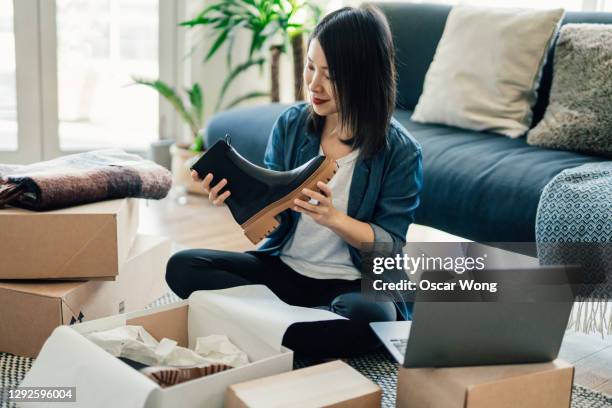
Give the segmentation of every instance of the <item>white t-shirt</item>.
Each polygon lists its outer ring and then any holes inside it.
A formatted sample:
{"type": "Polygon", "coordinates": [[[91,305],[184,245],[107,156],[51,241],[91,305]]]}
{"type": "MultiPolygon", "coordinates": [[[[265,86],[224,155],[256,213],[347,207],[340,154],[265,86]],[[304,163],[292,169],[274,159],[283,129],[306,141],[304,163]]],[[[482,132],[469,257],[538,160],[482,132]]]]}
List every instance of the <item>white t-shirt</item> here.
{"type": "MultiPolygon", "coordinates": [[[[307,215],[301,214],[294,233],[281,250],[280,259],[297,272],[308,277],[319,279],[340,279],[353,280],[361,278],[361,274],[351,261],[348,245],[345,241],[329,228],[319,225],[307,215]]],[[[349,193],[355,164],[359,153],[359,148],[345,156],[336,160],[339,167],[337,172],[328,184],[332,191],[332,202],[335,208],[343,213],[347,212],[349,193]]]]}

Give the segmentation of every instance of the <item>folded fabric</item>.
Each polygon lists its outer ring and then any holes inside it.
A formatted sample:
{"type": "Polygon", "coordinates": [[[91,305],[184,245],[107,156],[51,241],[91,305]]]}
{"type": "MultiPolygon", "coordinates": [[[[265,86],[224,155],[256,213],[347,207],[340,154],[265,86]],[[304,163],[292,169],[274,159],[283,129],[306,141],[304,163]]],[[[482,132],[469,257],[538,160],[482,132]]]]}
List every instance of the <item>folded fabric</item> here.
{"type": "Polygon", "coordinates": [[[147,367],[140,370],[141,374],[142,373],[154,381],[163,388],[198,378],[224,371],[232,368],[231,366],[220,364],[213,364],[200,367],[181,368],[160,366],[154,367],[147,367]]]}
{"type": "Polygon", "coordinates": [[[116,357],[127,359],[149,366],[202,367],[215,364],[226,365],[233,367],[249,363],[248,359],[245,353],[232,344],[226,336],[214,335],[198,338],[198,342],[205,355],[201,355],[196,351],[177,345],[176,341],[164,338],[159,342],[154,338],[141,326],[134,326],[128,325],[105,331],[89,333],[85,337],[116,357]]]}
{"type": "Polygon", "coordinates": [[[51,210],[94,202],[129,197],[155,199],[162,199],[167,195],[172,183],[171,173],[166,169],[152,162],[117,149],[105,149],[64,156],[53,160],[26,165],[14,165],[0,164],[0,207],[7,205],[38,211],[51,210]]]}

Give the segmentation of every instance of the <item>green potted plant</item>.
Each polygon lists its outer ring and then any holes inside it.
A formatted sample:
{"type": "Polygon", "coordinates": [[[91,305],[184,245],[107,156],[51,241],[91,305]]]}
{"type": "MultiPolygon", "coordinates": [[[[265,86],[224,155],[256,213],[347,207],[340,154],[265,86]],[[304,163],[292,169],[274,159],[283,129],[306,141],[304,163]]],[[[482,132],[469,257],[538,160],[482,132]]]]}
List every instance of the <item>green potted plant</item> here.
{"type": "Polygon", "coordinates": [[[280,55],[287,52],[290,43],[293,51],[294,95],[296,100],[302,100],[301,77],[304,62],[303,33],[309,31],[319,18],[321,11],[318,7],[306,0],[218,0],[207,7],[193,19],[180,24],[187,27],[204,26],[211,28],[215,37],[205,57],[207,62],[224,44],[228,44],[226,61],[228,68],[228,74],[222,86],[215,110],[219,110],[231,82],[251,67],[257,66],[261,69],[266,60],[266,49],[269,55],[271,86],[270,91],[257,90],[248,92],[227,104],[224,109],[232,107],[248,99],[270,95],[271,102],[278,102],[280,98],[279,73],[280,55]],[[234,66],[231,59],[236,33],[241,30],[248,30],[252,36],[246,61],[234,66]]]}
{"type": "Polygon", "coordinates": [[[133,77],[135,84],[145,85],[157,91],[165,100],[171,104],[185,124],[189,127],[192,137],[191,143],[174,143],[170,148],[172,159],[171,167],[175,186],[183,187],[190,192],[203,194],[201,187],[195,182],[191,178],[189,169],[194,161],[198,159],[206,149],[204,143],[204,135],[202,129],[204,121],[204,96],[202,91],[200,85],[196,83],[190,88],[184,89],[187,95],[188,103],[187,104],[176,90],[164,82],[158,79],[153,80],[136,77],[133,77]]]}

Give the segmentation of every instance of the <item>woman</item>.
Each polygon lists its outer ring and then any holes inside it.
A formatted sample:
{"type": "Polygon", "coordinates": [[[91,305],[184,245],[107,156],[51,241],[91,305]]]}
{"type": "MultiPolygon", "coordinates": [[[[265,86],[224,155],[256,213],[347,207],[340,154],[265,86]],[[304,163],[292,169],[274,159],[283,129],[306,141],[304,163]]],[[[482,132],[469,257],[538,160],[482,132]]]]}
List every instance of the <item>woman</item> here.
{"type": "MultiPolygon", "coordinates": [[[[319,191],[303,190],[311,201],[295,200],[293,209],[281,214],[281,224],[257,250],[244,253],[199,249],[179,252],[170,259],[167,269],[167,282],[174,292],[185,299],[195,290],[218,289],[250,284],[265,284],[285,302],[293,305],[326,308],[349,319],[298,323],[289,326],[282,343],[300,354],[321,357],[342,357],[366,351],[378,344],[367,323],[374,321],[391,321],[397,318],[394,302],[372,300],[361,294],[361,259],[359,248],[365,243],[394,243],[396,248],[404,244],[407,230],[419,201],[418,196],[422,182],[421,156],[420,147],[401,125],[392,118],[396,87],[392,37],[385,16],[374,7],[344,8],[327,15],[316,27],[309,39],[307,60],[303,74],[309,102],[292,106],[279,117],[273,129],[263,161],[269,169],[281,171],[293,169],[320,153],[335,159],[340,167],[330,183],[318,182],[319,191]]],[[[221,180],[216,186],[209,186],[213,176],[208,173],[201,182],[211,201],[220,206],[231,193],[231,180],[221,180]]],[[[400,308],[403,318],[409,318],[404,303],[400,308]]]]}

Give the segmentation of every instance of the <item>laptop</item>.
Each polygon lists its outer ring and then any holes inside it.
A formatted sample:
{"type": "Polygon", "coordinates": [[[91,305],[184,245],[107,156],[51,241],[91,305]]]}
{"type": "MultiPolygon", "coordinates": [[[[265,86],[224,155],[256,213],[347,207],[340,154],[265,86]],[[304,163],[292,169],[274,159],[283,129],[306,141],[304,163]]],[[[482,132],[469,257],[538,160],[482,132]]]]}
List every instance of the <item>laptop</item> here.
{"type": "MultiPolygon", "coordinates": [[[[568,322],[574,299],[572,288],[568,283],[568,270],[573,269],[565,266],[547,266],[525,269],[486,271],[472,271],[472,277],[479,282],[494,281],[504,289],[496,293],[486,293],[470,292],[468,301],[458,301],[457,293],[438,291],[417,291],[412,321],[384,322],[369,323],[373,330],[394,358],[405,367],[444,367],[541,362],[552,361],[557,357],[568,322]]],[[[458,278],[445,271],[428,271],[423,274],[423,280],[435,275],[438,282],[441,276],[445,276],[450,280],[458,278]]]]}

